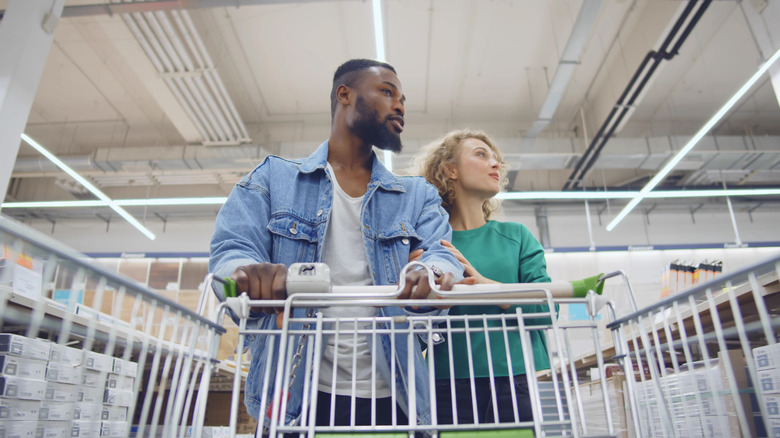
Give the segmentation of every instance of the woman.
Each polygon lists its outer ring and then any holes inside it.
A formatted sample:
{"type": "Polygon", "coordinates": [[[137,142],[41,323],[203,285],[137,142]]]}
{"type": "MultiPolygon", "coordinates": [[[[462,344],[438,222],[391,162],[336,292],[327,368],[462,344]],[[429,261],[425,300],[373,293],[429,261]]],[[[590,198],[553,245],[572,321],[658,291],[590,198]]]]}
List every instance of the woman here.
{"type": "MultiPolygon", "coordinates": [[[[431,183],[437,187],[453,229],[452,243],[443,242],[463,264],[466,277],[474,277],[476,283],[516,283],[549,282],[543,248],[526,227],[518,223],[489,220],[498,207],[498,200],[493,199],[506,183],[506,173],[500,150],[484,132],[464,129],[450,132],[441,139],[425,147],[417,160],[420,173],[431,183]]],[[[498,331],[489,333],[491,358],[495,378],[496,406],[500,418],[495,418],[487,355],[486,338],[482,332],[470,334],[470,340],[478,423],[528,421],[533,419],[519,334],[517,330],[509,330],[509,347],[511,354],[512,371],[508,366],[503,333],[498,331]],[[515,417],[510,384],[515,386],[519,418],[515,417]]],[[[452,424],[455,410],[459,424],[474,423],[473,414],[468,347],[464,333],[454,333],[448,340],[435,346],[433,353],[435,365],[438,424],[452,424]],[[448,348],[452,348],[454,373],[454,392],[458,408],[453,409],[448,348]]],[[[485,306],[469,305],[450,308],[449,315],[515,314],[517,306],[485,306]]],[[[536,370],[550,369],[544,332],[531,330],[531,336],[536,370]]],[[[523,313],[549,312],[547,305],[521,305],[523,313]]],[[[525,319],[525,325],[550,324],[550,318],[525,319]]],[[[481,321],[469,321],[469,327],[482,327],[481,321]]],[[[464,327],[463,322],[453,322],[452,327],[464,327]]],[[[493,320],[487,324],[501,326],[501,321],[493,320]]],[[[516,326],[517,322],[508,317],[507,323],[516,326]]]]}

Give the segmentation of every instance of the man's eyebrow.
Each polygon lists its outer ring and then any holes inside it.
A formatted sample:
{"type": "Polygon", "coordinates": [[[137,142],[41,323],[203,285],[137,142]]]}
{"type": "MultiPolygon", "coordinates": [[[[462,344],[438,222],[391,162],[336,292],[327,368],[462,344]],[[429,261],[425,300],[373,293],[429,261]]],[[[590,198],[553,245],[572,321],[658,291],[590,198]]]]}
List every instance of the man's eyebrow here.
{"type": "MultiPolygon", "coordinates": [[[[387,81],[383,81],[383,83],[391,87],[395,90],[397,91],[398,89],[398,87],[394,84],[391,82],[387,81]]],[[[405,95],[402,95],[400,100],[405,103],[406,99],[405,95]]]]}

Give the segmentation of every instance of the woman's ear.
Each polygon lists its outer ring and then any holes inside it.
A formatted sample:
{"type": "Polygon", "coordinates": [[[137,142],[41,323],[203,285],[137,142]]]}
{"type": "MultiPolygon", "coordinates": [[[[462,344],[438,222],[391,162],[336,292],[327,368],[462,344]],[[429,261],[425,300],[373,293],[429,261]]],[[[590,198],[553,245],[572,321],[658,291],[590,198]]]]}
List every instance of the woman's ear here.
{"type": "Polygon", "coordinates": [[[454,181],[458,179],[458,173],[457,166],[451,163],[445,165],[445,173],[446,175],[449,179],[454,181]]]}

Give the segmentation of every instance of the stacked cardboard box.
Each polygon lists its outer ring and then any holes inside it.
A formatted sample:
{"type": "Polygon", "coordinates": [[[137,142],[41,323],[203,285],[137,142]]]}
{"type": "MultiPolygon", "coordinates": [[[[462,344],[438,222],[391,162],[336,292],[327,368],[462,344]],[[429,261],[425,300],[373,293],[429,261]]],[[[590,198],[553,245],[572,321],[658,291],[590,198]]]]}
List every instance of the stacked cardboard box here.
{"type": "Polygon", "coordinates": [[[43,340],[5,333],[0,335],[0,437],[12,438],[108,437],[126,436],[128,428],[128,408],[132,402],[134,384],[137,373],[137,364],[102,354],[69,347],[43,340]]]}
{"type": "Polygon", "coordinates": [[[92,436],[99,423],[99,437],[120,437],[127,436],[129,428],[128,410],[133,401],[135,380],[138,372],[136,363],[89,351],[84,351],[83,364],[84,369],[81,387],[78,398],[80,403],[74,420],[74,436],[92,436]],[[76,428],[87,433],[79,435],[75,434],[76,428]]]}
{"type": "Polygon", "coordinates": [[[709,366],[702,361],[689,364],[678,373],[669,373],[657,380],[648,380],[637,385],[638,414],[643,435],[658,436],[670,427],[674,428],[679,436],[694,437],[738,437],[742,436],[737,413],[740,408],[748,420],[749,433],[743,436],[756,436],[750,408],[748,385],[745,370],[745,360],[740,351],[730,350],[728,354],[733,374],[729,373],[725,363],[724,352],[719,353],[718,358],[710,361],[709,366]],[[740,394],[733,394],[730,385],[732,378],[740,394]]]}
{"type": "MultiPolygon", "coordinates": [[[[625,377],[622,373],[606,377],[607,397],[613,430],[617,437],[630,437],[633,433],[633,424],[630,419],[630,411],[626,410],[625,387],[625,377]]],[[[604,394],[601,381],[593,381],[580,385],[580,394],[585,415],[584,419],[588,432],[594,434],[605,434],[609,432],[604,394]]]]}
{"type": "Polygon", "coordinates": [[[41,410],[41,402],[45,399],[47,384],[45,377],[47,362],[51,345],[46,341],[10,334],[0,334],[0,436],[25,438],[38,436],[38,421],[41,410]]]}
{"type": "Polygon", "coordinates": [[[766,407],[767,415],[766,422],[769,428],[768,432],[764,432],[764,423],[759,410],[758,406],[754,406],[758,412],[756,420],[763,435],[775,438],[780,437],[780,344],[773,344],[753,349],[753,354],[756,366],[758,382],[766,407]]]}

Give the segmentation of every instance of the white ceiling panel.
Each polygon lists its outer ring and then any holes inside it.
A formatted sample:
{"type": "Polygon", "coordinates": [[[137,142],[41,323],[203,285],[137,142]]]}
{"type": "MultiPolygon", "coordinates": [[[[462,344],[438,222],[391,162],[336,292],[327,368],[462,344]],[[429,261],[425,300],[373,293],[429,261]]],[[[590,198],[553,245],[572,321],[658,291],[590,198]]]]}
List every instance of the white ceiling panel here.
{"type": "MultiPolygon", "coordinates": [[[[188,10],[200,38],[250,139],[208,143],[188,110],[155,67],[138,37],[121,14],[61,19],[25,131],[118,197],[221,195],[269,153],[291,158],[306,156],[328,137],[330,126],[330,88],[334,69],[349,58],[376,56],[371,2],[363,0],[279,2],[239,0],[240,5],[188,10]]],[[[407,99],[403,154],[395,157],[396,169],[406,171],[419,148],[452,129],[466,127],[488,131],[505,152],[510,170],[518,170],[512,190],[561,190],[648,52],[659,47],[687,2],[678,0],[603,1],[590,33],[584,36],[584,48],[551,122],[532,140],[524,137],[537,119],[583,3],[579,0],[382,0],[386,59],[397,68],[407,99]]],[[[583,179],[584,187],[638,189],[670,159],[755,70],[761,61],[756,35],[774,50],[779,49],[780,2],[712,1],[676,56],[663,62],[650,79],[640,99],[613,138],[609,138],[583,179]]],[[[779,187],[780,107],[770,80],[764,77],[715,129],[716,139],[705,137],[664,183],[688,189],[717,186],[719,172],[728,172],[729,184],[779,187]]],[[[28,146],[21,146],[13,191],[7,200],[59,199],[77,196],[52,182],[61,174],[32,162],[40,156],[28,146]]],[[[68,0],[65,7],[101,0],[68,0]]],[[[143,7],[168,6],[153,0],[143,7]]],[[[195,207],[180,214],[198,215],[195,207]]],[[[196,78],[205,71],[187,72],[196,78]]]]}
{"type": "Polygon", "coordinates": [[[329,112],[329,95],[332,76],[338,63],[351,57],[371,57],[375,55],[371,25],[371,13],[369,5],[361,2],[329,3],[310,3],[268,6],[256,6],[237,9],[230,8],[224,9],[231,17],[235,30],[256,83],[268,115],[288,117],[300,114],[329,112]],[[294,51],[288,50],[291,46],[299,49],[294,51]]]}

